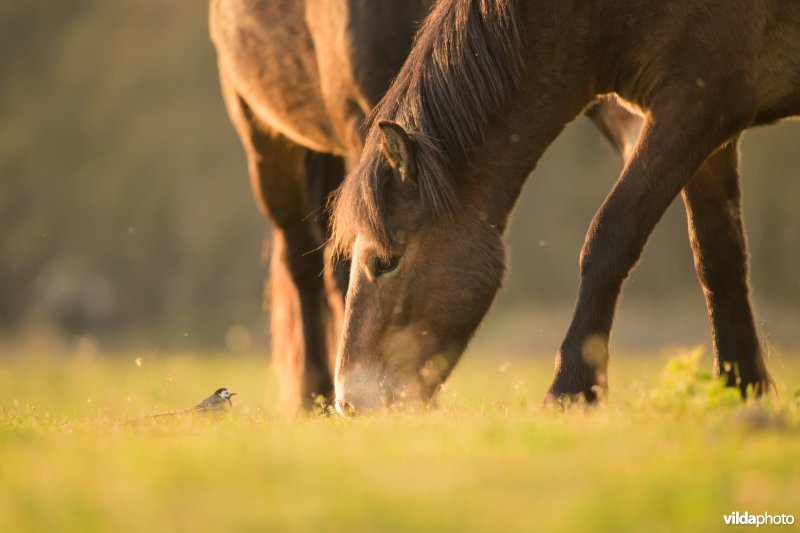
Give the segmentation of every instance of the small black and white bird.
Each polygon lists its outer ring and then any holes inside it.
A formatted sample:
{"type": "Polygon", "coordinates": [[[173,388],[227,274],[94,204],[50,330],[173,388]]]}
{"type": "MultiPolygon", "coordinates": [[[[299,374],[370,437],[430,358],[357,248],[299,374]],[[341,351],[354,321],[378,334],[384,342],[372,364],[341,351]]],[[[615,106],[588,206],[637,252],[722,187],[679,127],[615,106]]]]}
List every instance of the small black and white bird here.
{"type": "Polygon", "coordinates": [[[212,411],[225,410],[232,407],[231,397],[237,394],[223,387],[216,390],[213,394],[199,402],[192,410],[203,410],[212,411]]]}
{"type": "Polygon", "coordinates": [[[167,416],[172,416],[184,414],[192,412],[219,412],[227,410],[232,407],[231,397],[237,394],[224,387],[218,389],[212,394],[198,403],[193,407],[177,411],[167,412],[146,416],[137,420],[149,419],[167,416]]]}

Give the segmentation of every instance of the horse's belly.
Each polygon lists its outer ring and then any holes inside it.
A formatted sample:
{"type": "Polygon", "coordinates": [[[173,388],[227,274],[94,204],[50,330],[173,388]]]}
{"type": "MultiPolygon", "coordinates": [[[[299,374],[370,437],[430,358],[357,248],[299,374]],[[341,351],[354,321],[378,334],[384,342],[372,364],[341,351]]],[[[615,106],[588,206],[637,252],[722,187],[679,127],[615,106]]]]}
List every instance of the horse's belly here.
{"type": "Polygon", "coordinates": [[[286,136],[299,144],[324,152],[343,153],[344,149],[334,134],[320,89],[319,75],[312,40],[304,21],[304,2],[295,0],[216,0],[211,6],[211,34],[218,53],[221,74],[229,80],[263,125],[286,136]]]}

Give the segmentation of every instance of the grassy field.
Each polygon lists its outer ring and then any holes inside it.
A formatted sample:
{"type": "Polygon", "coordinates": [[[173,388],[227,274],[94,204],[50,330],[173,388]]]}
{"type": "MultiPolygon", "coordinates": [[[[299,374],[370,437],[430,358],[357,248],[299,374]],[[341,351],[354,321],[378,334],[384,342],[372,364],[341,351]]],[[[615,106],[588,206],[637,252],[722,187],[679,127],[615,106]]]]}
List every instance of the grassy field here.
{"type": "Polygon", "coordinates": [[[275,412],[275,385],[265,358],[225,355],[202,357],[187,354],[0,358],[0,531],[403,531],[676,531],[725,530],[722,515],[736,511],[800,514],[800,357],[785,355],[770,361],[780,393],[766,400],[744,404],[709,379],[710,359],[697,350],[641,357],[619,357],[612,362],[612,395],[604,406],[556,413],[539,406],[552,369],[552,359],[468,355],[439,398],[439,408],[430,412],[382,414],[353,419],[308,416],[289,420],[275,412]],[[136,420],[142,416],[189,406],[222,385],[236,391],[235,409],[223,418],[192,415],[136,420]]]}

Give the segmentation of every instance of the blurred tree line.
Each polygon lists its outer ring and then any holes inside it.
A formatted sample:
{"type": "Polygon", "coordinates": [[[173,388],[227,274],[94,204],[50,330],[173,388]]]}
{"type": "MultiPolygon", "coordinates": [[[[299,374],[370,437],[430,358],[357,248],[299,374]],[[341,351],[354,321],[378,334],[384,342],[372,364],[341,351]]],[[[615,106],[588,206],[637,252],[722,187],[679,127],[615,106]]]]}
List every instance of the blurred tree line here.
{"type": "MultiPolygon", "coordinates": [[[[45,3],[7,0],[0,5],[0,337],[10,339],[30,325],[52,324],[69,335],[92,334],[124,344],[196,347],[245,342],[250,331],[262,343],[267,324],[260,309],[264,271],[261,242],[267,232],[250,196],[243,153],[225,114],[218,87],[214,53],[207,34],[207,2],[51,0],[45,3]]],[[[511,272],[498,306],[571,304],[578,279],[577,257],[588,223],[621,168],[616,156],[587,121],[580,118],[549,151],[529,181],[515,214],[510,234],[511,272]]],[[[797,307],[800,300],[800,150],[800,126],[784,124],[746,134],[744,145],[745,205],[751,244],[754,284],[759,301],[797,307]]],[[[657,302],[699,299],[680,201],[660,225],[626,291],[626,297],[657,302]]]]}

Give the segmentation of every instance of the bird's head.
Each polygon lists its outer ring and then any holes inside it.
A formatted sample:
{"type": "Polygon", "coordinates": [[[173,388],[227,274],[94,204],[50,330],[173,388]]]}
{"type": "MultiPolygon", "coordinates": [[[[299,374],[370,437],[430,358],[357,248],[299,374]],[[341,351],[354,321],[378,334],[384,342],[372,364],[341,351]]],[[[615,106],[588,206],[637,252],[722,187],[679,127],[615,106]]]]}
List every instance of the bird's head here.
{"type": "Polygon", "coordinates": [[[220,388],[216,390],[214,394],[219,397],[223,399],[228,399],[232,397],[232,396],[237,394],[230,391],[226,388],[220,388]]]}

